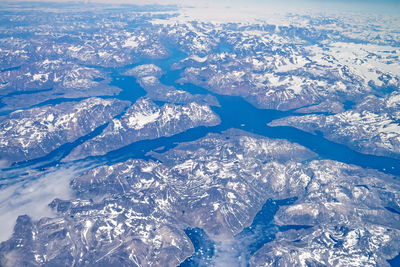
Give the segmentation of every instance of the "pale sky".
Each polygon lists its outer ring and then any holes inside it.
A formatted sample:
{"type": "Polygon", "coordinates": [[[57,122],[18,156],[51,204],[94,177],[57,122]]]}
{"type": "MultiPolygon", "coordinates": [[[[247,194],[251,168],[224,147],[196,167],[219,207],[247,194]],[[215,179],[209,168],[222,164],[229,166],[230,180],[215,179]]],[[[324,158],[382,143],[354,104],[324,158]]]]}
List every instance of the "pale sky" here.
{"type": "MultiPolygon", "coordinates": [[[[236,9],[231,12],[239,12],[244,9],[247,9],[247,14],[251,8],[256,12],[272,10],[279,11],[285,11],[294,12],[300,10],[309,10],[327,12],[340,10],[353,11],[364,11],[372,13],[379,13],[383,12],[397,15],[400,14],[400,0],[71,0],[21,0],[24,2],[60,2],[83,3],[119,4],[119,3],[139,5],[154,4],[159,4],[163,5],[174,4],[184,7],[192,6],[198,8],[212,7],[215,8],[225,8],[229,6],[231,10],[236,9]]],[[[0,0],[1,2],[18,2],[14,0],[0,0]]],[[[224,10],[224,16],[230,16],[224,10]]]]}
{"type": "MultiPolygon", "coordinates": [[[[397,7],[400,7],[400,0],[71,0],[23,0],[20,2],[68,2],[95,3],[101,3],[112,4],[125,3],[138,5],[153,4],[170,4],[189,5],[220,4],[229,5],[233,4],[248,5],[254,4],[261,5],[265,4],[269,5],[273,4],[274,5],[315,5],[344,6],[348,5],[357,6],[361,8],[368,5],[380,6],[389,5],[397,7]]],[[[4,2],[19,2],[14,0],[1,0],[4,2]]]]}

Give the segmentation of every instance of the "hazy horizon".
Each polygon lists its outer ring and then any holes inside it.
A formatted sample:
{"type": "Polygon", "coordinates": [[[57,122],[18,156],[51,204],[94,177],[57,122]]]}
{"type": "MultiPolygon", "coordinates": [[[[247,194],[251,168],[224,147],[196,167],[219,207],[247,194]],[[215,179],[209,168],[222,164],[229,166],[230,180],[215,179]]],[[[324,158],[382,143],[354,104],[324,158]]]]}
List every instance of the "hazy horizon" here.
{"type": "MultiPolygon", "coordinates": [[[[308,8],[312,7],[331,8],[336,8],[365,9],[369,10],[371,8],[389,8],[387,11],[396,12],[397,10],[394,11],[393,8],[400,9],[400,1],[396,0],[386,0],[382,1],[370,0],[331,0],[327,1],[317,0],[283,0],[279,1],[273,0],[251,0],[247,1],[239,0],[165,0],[161,1],[157,0],[111,0],[113,1],[107,0],[29,0],[21,1],[3,0],[3,2],[10,2],[14,3],[23,2],[42,2],[65,3],[82,3],[86,4],[95,3],[108,4],[112,5],[119,4],[146,5],[152,4],[165,5],[175,4],[182,6],[204,6],[217,5],[232,6],[236,5],[243,6],[249,6],[253,5],[262,6],[266,5],[269,6],[286,6],[289,8],[308,8]]],[[[373,9],[370,11],[377,11],[373,9]]]]}

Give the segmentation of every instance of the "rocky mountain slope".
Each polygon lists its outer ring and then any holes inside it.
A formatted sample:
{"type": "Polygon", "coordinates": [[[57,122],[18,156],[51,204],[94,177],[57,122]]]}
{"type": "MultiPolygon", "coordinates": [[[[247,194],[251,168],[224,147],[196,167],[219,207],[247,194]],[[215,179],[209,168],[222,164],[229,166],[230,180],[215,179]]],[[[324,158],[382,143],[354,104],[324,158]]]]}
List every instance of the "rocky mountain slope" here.
{"type": "Polygon", "coordinates": [[[18,162],[32,159],[42,157],[46,155],[64,144],[72,142],[90,133],[100,126],[110,121],[117,115],[123,112],[125,108],[129,105],[129,102],[112,99],[91,98],[78,102],[67,102],[56,105],[50,105],[24,110],[16,111],[2,118],[0,122],[0,155],[1,159],[11,162],[18,162]]]}
{"type": "Polygon", "coordinates": [[[203,126],[214,126],[220,123],[218,116],[211,110],[209,106],[201,105],[193,102],[186,105],[179,105],[165,104],[160,107],[148,99],[140,99],[133,105],[132,105],[120,119],[115,119],[105,128],[101,134],[75,148],[65,160],[73,160],[83,158],[88,156],[103,155],[107,153],[140,140],[153,139],[165,136],[170,136],[184,131],[188,129],[203,126]]]}

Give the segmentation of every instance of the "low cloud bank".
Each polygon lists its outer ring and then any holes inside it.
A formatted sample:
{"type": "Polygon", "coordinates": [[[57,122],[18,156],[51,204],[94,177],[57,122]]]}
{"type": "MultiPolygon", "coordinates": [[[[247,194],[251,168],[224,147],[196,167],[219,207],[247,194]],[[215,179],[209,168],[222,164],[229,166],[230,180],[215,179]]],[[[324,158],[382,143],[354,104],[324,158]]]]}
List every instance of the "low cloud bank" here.
{"type": "Polygon", "coordinates": [[[77,170],[73,168],[61,168],[46,174],[43,176],[33,180],[24,181],[10,186],[0,191],[0,219],[1,223],[0,232],[0,242],[9,239],[12,234],[16,220],[19,215],[28,215],[35,219],[53,215],[53,211],[48,206],[49,203],[56,198],[64,199],[68,199],[73,195],[69,185],[70,181],[77,174],[77,170]]]}

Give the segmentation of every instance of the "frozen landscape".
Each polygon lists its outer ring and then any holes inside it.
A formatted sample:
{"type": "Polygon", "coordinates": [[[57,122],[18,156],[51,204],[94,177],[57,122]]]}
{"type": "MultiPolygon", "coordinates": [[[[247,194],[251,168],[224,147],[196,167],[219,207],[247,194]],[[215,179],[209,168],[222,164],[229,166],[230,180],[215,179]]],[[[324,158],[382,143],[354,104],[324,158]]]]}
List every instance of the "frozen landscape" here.
{"type": "Polygon", "coordinates": [[[148,1],[144,3],[70,2],[0,2],[0,221],[0,266],[231,266],[400,266],[400,6],[396,1],[340,4],[333,1],[325,5],[314,3],[300,8],[301,4],[258,2],[242,6],[240,1],[220,1],[215,2],[166,2],[148,1]]]}

